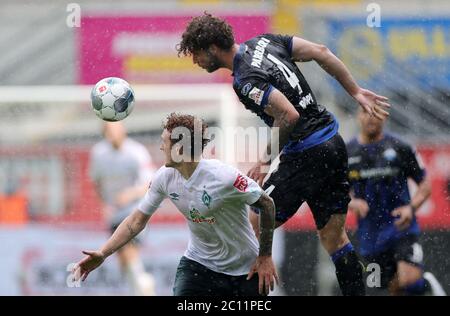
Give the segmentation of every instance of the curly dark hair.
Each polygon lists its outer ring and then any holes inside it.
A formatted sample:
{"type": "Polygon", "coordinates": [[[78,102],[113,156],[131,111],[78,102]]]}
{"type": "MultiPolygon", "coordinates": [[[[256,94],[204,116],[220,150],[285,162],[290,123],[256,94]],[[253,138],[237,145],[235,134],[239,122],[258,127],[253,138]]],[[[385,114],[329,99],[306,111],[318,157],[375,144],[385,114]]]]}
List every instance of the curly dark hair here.
{"type": "MultiPolygon", "coordinates": [[[[208,127],[207,123],[203,120],[196,117],[192,115],[182,114],[173,112],[169,114],[163,128],[168,130],[171,134],[174,129],[180,127],[184,127],[188,129],[190,134],[191,144],[191,158],[193,159],[200,154],[195,152],[196,147],[199,141],[201,141],[201,149],[202,153],[204,149],[211,139],[207,138],[206,131],[208,127]],[[195,128],[201,127],[201,140],[196,137],[200,131],[195,132],[195,128]]],[[[182,132],[177,138],[171,138],[172,145],[178,142],[187,136],[182,132]]]]}
{"type": "Polygon", "coordinates": [[[179,56],[181,55],[188,56],[198,51],[208,49],[213,43],[222,49],[229,50],[235,42],[232,27],[225,21],[206,12],[201,16],[195,17],[190,21],[182,35],[182,40],[176,47],[179,56]]]}

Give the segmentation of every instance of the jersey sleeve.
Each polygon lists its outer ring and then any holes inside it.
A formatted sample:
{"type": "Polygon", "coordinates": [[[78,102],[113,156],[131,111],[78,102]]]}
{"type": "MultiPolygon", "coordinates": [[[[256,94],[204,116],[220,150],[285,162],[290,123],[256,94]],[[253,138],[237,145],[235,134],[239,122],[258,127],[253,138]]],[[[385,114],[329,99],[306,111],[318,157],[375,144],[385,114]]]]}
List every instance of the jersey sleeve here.
{"type": "Polygon", "coordinates": [[[422,160],[420,156],[415,149],[408,145],[403,148],[403,157],[404,169],[405,173],[408,178],[412,178],[416,183],[422,182],[425,176],[426,172],[425,167],[422,160]]]}
{"type": "Polygon", "coordinates": [[[293,36],[289,35],[275,34],[267,34],[263,36],[266,37],[273,42],[278,43],[276,44],[283,46],[288,52],[290,57],[292,54],[293,36]]]}
{"type": "Polygon", "coordinates": [[[251,74],[241,79],[236,83],[234,85],[234,89],[241,102],[245,104],[263,108],[264,109],[267,105],[269,96],[273,89],[273,86],[270,84],[268,76],[261,71],[257,73],[251,74]]]}
{"type": "Polygon", "coordinates": [[[138,207],[141,212],[147,215],[151,215],[155,212],[162,202],[167,195],[164,183],[165,177],[165,168],[160,168],[156,173],[151,182],[147,191],[145,195],[142,199],[138,207]]]}
{"type": "Polygon", "coordinates": [[[224,199],[231,199],[242,202],[248,205],[251,205],[258,201],[264,191],[254,180],[248,177],[235,168],[230,167],[222,169],[222,173],[227,173],[222,175],[224,180],[225,190],[224,195],[224,199]]]}

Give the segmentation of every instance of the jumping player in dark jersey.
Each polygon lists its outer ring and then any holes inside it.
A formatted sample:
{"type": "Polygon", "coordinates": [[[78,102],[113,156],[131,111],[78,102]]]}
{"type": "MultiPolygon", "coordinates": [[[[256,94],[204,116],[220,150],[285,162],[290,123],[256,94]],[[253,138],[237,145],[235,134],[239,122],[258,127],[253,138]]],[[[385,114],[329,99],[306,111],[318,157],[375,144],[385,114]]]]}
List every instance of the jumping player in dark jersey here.
{"type": "MultiPolygon", "coordinates": [[[[277,211],[277,226],[281,225],[294,215],[303,202],[307,202],[313,213],[321,242],[330,255],[335,265],[337,278],[343,295],[365,295],[365,288],[362,278],[362,267],[348,238],[344,227],[349,199],[349,186],[347,178],[347,154],[344,142],[338,132],[338,122],[334,116],[318,103],[308,84],[295,63],[314,60],[331,75],[337,79],[350,95],[354,97],[367,112],[381,119],[389,115],[384,109],[389,107],[386,98],[359,87],[344,64],[324,46],[307,41],[298,37],[266,34],[255,37],[240,45],[235,43],[231,26],[221,19],[206,13],[191,20],[183,34],[178,49],[179,54],[193,55],[193,62],[209,72],[213,72],[220,68],[227,68],[233,72],[234,79],[233,86],[236,93],[245,107],[260,117],[268,126],[272,127],[272,142],[278,138],[278,143],[281,154],[278,168],[265,183],[263,187],[274,200],[277,211]]],[[[261,183],[266,175],[271,161],[260,161],[249,172],[249,176],[261,183]]],[[[256,213],[250,213],[251,220],[255,227],[258,219],[256,213]]],[[[270,142],[266,151],[271,153],[273,159],[276,153],[272,152],[270,142]]]]}
{"type": "Polygon", "coordinates": [[[361,127],[359,135],[350,141],[347,146],[349,157],[349,178],[352,190],[352,199],[350,207],[358,217],[358,238],[360,242],[360,253],[368,263],[376,263],[380,265],[381,277],[381,288],[388,288],[392,295],[422,295],[429,292],[435,295],[445,295],[444,291],[434,276],[429,272],[424,273],[422,264],[423,256],[422,246],[417,242],[420,231],[415,215],[416,210],[427,200],[431,193],[431,189],[423,164],[413,148],[396,137],[383,132],[383,121],[374,119],[360,110],[358,116],[361,127]],[[411,199],[407,182],[408,178],[412,180],[419,186],[411,199]]]}

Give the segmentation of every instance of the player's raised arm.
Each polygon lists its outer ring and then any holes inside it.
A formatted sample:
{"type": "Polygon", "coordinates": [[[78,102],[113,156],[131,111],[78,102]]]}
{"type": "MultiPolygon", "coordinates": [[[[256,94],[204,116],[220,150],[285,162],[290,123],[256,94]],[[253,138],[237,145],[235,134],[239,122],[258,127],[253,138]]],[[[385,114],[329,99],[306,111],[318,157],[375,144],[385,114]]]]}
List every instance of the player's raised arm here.
{"type": "Polygon", "coordinates": [[[144,229],[151,215],[145,214],[139,210],[136,210],[123,221],[115,231],[113,234],[100,250],[96,251],[83,251],[83,254],[88,256],[84,258],[75,266],[74,273],[75,280],[81,279],[83,281],[85,280],[91,271],[92,271],[102,264],[106,258],[115,252],[131,240],[144,229]]]}
{"type": "Polygon", "coordinates": [[[361,107],[370,114],[380,119],[384,119],[390,114],[385,110],[390,107],[390,106],[386,97],[378,95],[369,90],[359,87],[348,69],[341,60],[334,55],[325,45],[314,43],[298,37],[293,37],[292,41],[292,50],[291,54],[294,61],[305,62],[313,60],[317,62],[321,67],[337,80],[352,97],[357,100],[361,107]]]}
{"type": "Polygon", "coordinates": [[[143,230],[152,215],[162,202],[166,195],[165,191],[162,187],[162,183],[164,180],[164,168],[160,168],[155,175],[145,196],[141,201],[138,207],[133,213],[123,220],[113,234],[100,250],[94,251],[82,251],[87,256],[78,263],[74,269],[74,277],[76,281],[80,278],[84,281],[90,272],[100,266],[106,258],[115,252],[131,240],[143,230]]]}
{"type": "Polygon", "coordinates": [[[268,294],[269,290],[274,290],[274,281],[279,282],[275,266],[272,259],[272,245],[275,222],[275,206],[273,200],[264,192],[259,199],[251,206],[256,207],[260,210],[259,235],[259,244],[260,242],[259,254],[255,263],[248,276],[249,280],[256,271],[258,273],[259,281],[259,294],[268,294]]]}

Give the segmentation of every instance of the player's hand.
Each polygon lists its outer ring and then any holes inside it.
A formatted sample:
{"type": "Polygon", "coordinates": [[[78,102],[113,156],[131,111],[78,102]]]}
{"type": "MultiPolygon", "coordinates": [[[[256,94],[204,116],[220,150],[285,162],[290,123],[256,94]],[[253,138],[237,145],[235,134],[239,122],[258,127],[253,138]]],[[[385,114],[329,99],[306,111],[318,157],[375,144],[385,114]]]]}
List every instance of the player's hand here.
{"type": "Polygon", "coordinates": [[[359,104],[366,112],[370,114],[381,120],[386,119],[390,114],[385,110],[391,107],[388,102],[388,98],[383,96],[378,95],[371,91],[366,89],[359,89],[358,93],[353,96],[357,100],[359,104]]]}
{"type": "Polygon", "coordinates": [[[410,205],[406,205],[398,208],[391,212],[392,217],[398,217],[395,222],[395,226],[400,230],[404,230],[408,228],[411,224],[413,220],[414,216],[414,213],[412,208],[410,205]]]}
{"type": "Polygon", "coordinates": [[[271,165],[260,162],[257,162],[247,173],[247,176],[251,178],[257,182],[261,187],[264,179],[268,173],[270,166],[271,165]]]}
{"type": "Polygon", "coordinates": [[[355,198],[354,200],[353,198],[349,204],[349,208],[351,208],[353,212],[357,215],[358,218],[365,218],[367,215],[369,211],[369,207],[367,202],[365,201],[367,200],[361,199],[355,198]]]}
{"type": "Polygon", "coordinates": [[[76,264],[72,271],[74,276],[72,281],[77,281],[81,278],[82,281],[85,281],[90,272],[94,270],[104,262],[105,258],[102,252],[98,251],[81,251],[88,256],[84,258],[76,264]]]}
{"type": "Polygon", "coordinates": [[[259,278],[259,294],[264,295],[268,295],[270,291],[274,291],[274,284],[275,280],[278,286],[279,281],[276,269],[271,256],[258,256],[249,273],[246,280],[250,280],[255,273],[257,273],[259,278]]]}

